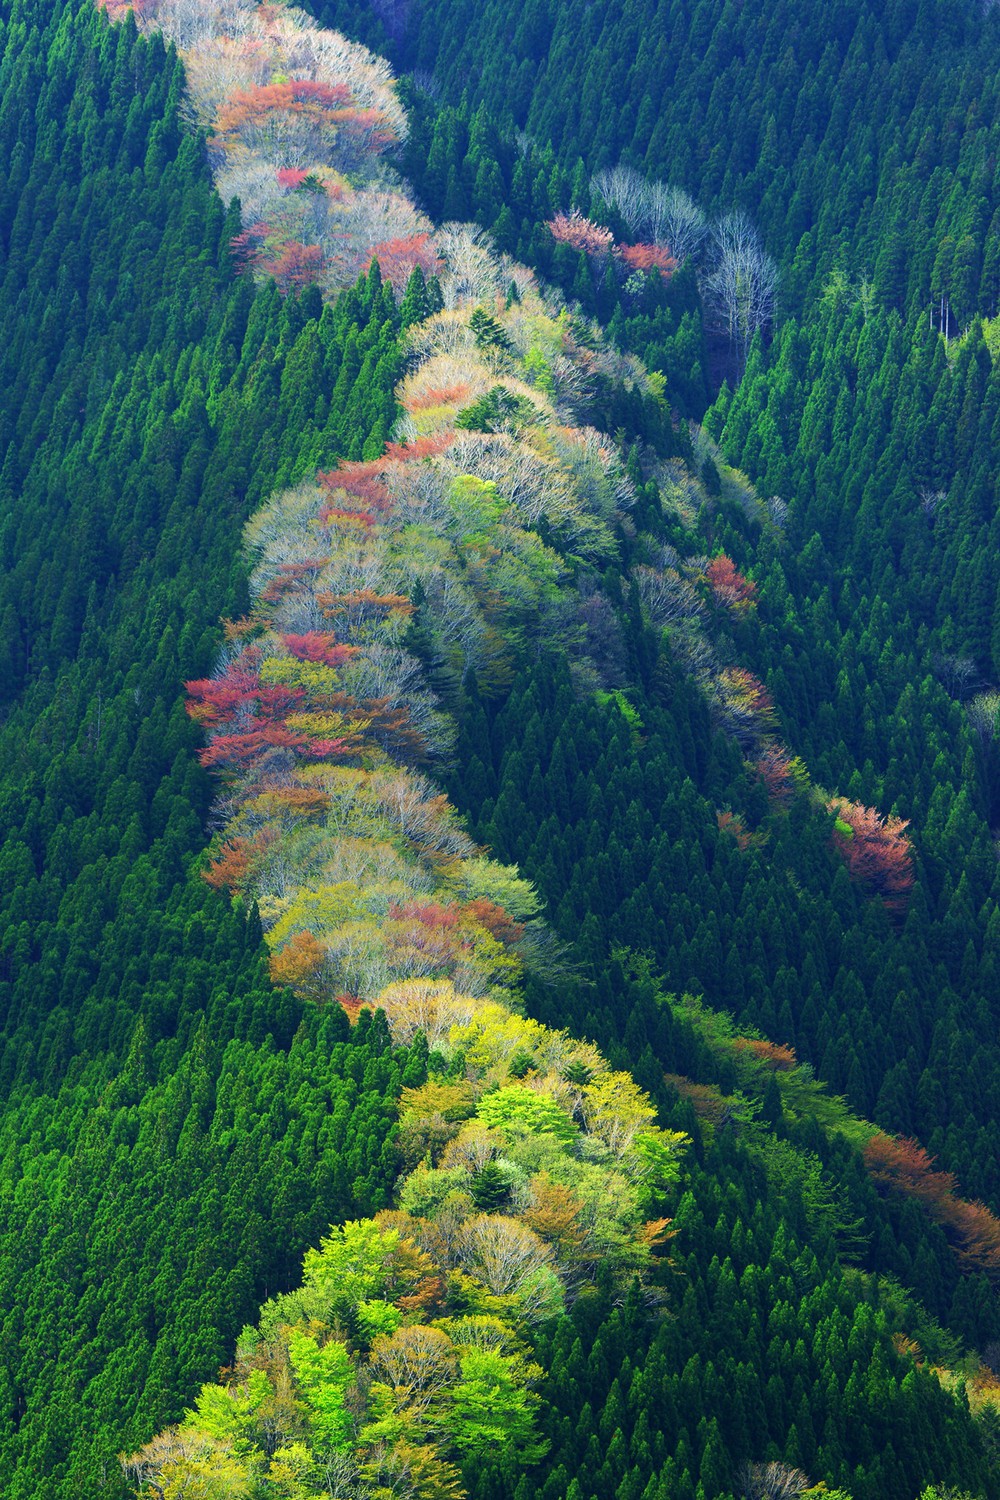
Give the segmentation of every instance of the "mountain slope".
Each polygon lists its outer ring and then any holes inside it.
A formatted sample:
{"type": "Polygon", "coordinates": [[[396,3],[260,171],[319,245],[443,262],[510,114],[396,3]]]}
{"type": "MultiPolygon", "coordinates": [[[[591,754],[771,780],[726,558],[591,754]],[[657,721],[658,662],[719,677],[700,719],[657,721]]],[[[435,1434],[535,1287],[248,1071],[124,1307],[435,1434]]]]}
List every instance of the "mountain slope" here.
{"type": "MultiPolygon", "coordinates": [[[[10,343],[58,420],[54,441],[29,404],[13,412],[5,472],[30,523],[14,536],[12,708],[4,729],[14,834],[4,852],[11,875],[8,1058],[19,1069],[5,1114],[11,1366],[6,1482],[10,1493],[60,1495],[117,1484],[112,1456],[180,1416],[227,1357],[239,1323],[273,1290],[259,1333],[244,1332],[236,1370],[205,1389],[179,1434],[155,1441],[133,1473],[238,1493],[250,1481],[278,1494],[329,1493],[332,1453],[382,1442],[391,1458],[402,1425],[457,1450],[425,1468],[365,1456],[363,1482],[419,1494],[723,1497],[759,1484],[765,1459],[847,1486],[856,1497],[914,1496],[930,1478],[991,1495],[989,1371],[971,1361],[979,1419],[949,1393],[962,1352],[933,1314],[984,1343],[994,1328],[995,1222],[904,1145],[892,1145],[822,1091],[786,1048],[671,1001],[621,938],[653,955],[678,990],[693,979],[723,1006],[742,988],[742,1017],[793,1040],[869,1108],[890,1067],[867,1019],[867,989],[883,1004],[901,982],[905,943],[931,1002],[939,947],[967,990],[970,891],[948,886],[948,839],[930,838],[915,804],[921,868],[907,923],[856,853],[864,823],[831,794],[875,800],[886,789],[831,752],[822,724],[808,742],[825,794],[785,754],[812,721],[789,708],[768,650],[800,639],[792,600],[796,531],[696,434],[700,479],[675,456],[693,451],[660,386],[466,230],[435,238],[399,183],[382,172],[388,129],[405,131],[384,68],[310,28],[301,77],[280,50],[301,40],[301,20],[238,6],[237,109],[206,62],[221,39],[200,11],[184,47],[219,184],[241,184],[245,225],[236,245],[262,285],[233,280],[226,244],[235,232],[179,126],[173,57],[88,13],[62,16],[13,76],[10,130],[47,69],[62,82],[44,96],[83,204],[108,198],[75,163],[71,75],[111,67],[104,150],[130,193],[109,218],[165,216],[142,280],[149,322],[122,320],[104,342],[103,304],[131,294],[127,237],[97,234],[104,279],[74,315],[68,286],[83,280],[60,235],[39,259],[25,229],[39,184],[30,175],[7,247],[14,282],[36,276],[33,317],[61,292],[73,316],[93,340],[84,359],[49,365],[16,324],[10,343]],[[404,1209],[376,1222],[396,1285],[342,1306],[335,1232],[298,1293],[299,1257],[332,1220],[383,1209],[400,1166],[404,1209]],[[614,1159],[635,1177],[626,1110],[692,1136],[681,1193],[669,1134],[656,1180],[619,1185],[614,1159]],[[524,882],[487,861],[417,771],[446,775],[455,800],[497,857],[522,861],[548,900],[565,952],[540,929],[524,882]],[[520,1309],[477,1256],[474,1213],[530,1250],[531,1295],[520,1309]],[[229,773],[208,866],[200,860],[208,796],[179,694],[184,676],[210,733],[201,758],[229,773]],[[392,1374],[406,1334],[462,1376],[422,1405],[392,1374]],[[635,1240],[641,1210],[674,1215],[669,1265],[635,1240]],[[175,149],[191,179],[188,197],[161,204],[154,186],[175,149]],[[50,569],[46,548],[64,545],[61,498],[71,482],[77,546],[50,569]],[[252,521],[253,577],[235,555],[237,531],[249,509],[278,492],[252,521]],[[542,1374],[516,1343],[541,1310],[569,1309],[531,1336],[542,1374]],[[796,989],[800,953],[813,949],[812,1019],[796,989]],[[342,1013],[381,1000],[396,1036],[364,1013],[350,1032],[342,1013]],[[211,678],[215,615],[230,616],[228,647],[211,678]],[[272,948],[272,973],[300,998],[268,986],[255,902],[272,948]],[[927,928],[926,890],[947,892],[940,928],[927,928]],[[772,676],[780,723],[748,661],[772,676]],[[400,410],[404,443],[379,457],[400,410]],[[136,104],[141,78],[150,84],[151,125],[136,104]],[[502,1010],[524,987],[527,1018],[502,1010]],[[211,885],[243,893],[231,913],[211,885]],[[450,765],[447,716],[455,717],[457,757],[450,765]]],[[[923,687],[935,776],[961,778],[942,692],[923,687]]],[[[963,1104],[968,1070],[945,1025],[927,1054],[945,1082],[945,1111],[963,1104]]],[[[731,410],[724,398],[712,429],[734,453],[736,421],[767,386],[753,358],[731,410]]],[[[942,1141],[991,1190],[973,1122],[942,1141]]],[[[963,807],[938,814],[955,846],[973,829],[963,807]]],[[[898,1005],[900,1041],[929,1047],[898,1005]]],[[[962,1046],[990,1028],[955,1016],[962,1046]]],[[[911,1128],[880,1094],[881,1118],[911,1128]]]]}

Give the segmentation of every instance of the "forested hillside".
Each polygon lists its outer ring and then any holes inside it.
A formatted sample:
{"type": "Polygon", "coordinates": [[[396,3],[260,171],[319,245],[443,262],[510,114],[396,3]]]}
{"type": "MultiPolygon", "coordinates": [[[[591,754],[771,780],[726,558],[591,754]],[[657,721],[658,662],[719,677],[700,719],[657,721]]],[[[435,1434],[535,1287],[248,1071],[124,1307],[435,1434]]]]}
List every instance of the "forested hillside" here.
{"type": "MultiPolygon", "coordinates": [[[[868,959],[857,989],[836,993],[836,971],[815,985],[802,960],[823,951],[822,939],[805,945],[776,990],[779,949],[761,933],[766,984],[755,993],[744,962],[723,981],[715,955],[670,977],[675,984],[700,980],[707,993],[782,1041],[794,1044],[864,1111],[921,1136],[985,1195],[996,1154],[988,1080],[994,1078],[991,955],[995,870],[991,828],[995,815],[994,683],[996,386],[991,349],[998,242],[992,207],[996,15],[956,5],[932,12],[856,5],[822,21],[770,11],[762,42],[756,11],[703,4],[689,21],[675,6],[610,10],[536,7],[515,25],[497,9],[423,6],[411,10],[399,57],[435,74],[435,86],[459,105],[437,109],[424,157],[438,172],[422,189],[432,198],[441,175],[475,193],[485,141],[525,124],[534,137],[515,172],[532,177],[537,220],[577,205],[612,224],[627,203],[608,189],[608,169],[621,162],[688,192],[708,219],[746,208],[780,270],[776,309],[735,396],[724,386],[705,424],[727,455],[788,512],[781,543],[733,511],[713,517],[710,536],[755,577],[758,607],[740,644],[744,660],[768,686],[786,742],[822,784],[907,819],[919,859],[924,915],[868,959]]],[[[706,264],[699,272],[708,341],[722,337],[706,264]]],[[[707,263],[706,233],[687,264],[707,263]]]]}
{"type": "Polygon", "coordinates": [[[6,9],[3,73],[3,537],[4,651],[2,922],[3,1069],[2,1168],[3,1387],[0,1489],[10,1497],[114,1493],[117,1449],[175,1413],[179,1388],[217,1369],[242,1321],[336,1215],[384,1205],[394,1171],[384,1150],[405,1060],[381,1029],[350,1031],[339,1015],[304,1014],[268,982],[258,926],[185,870],[202,848],[211,789],[194,756],[199,737],[183,711],[182,680],[211,666],[220,611],[238,612],[247,592],[236,543],[245,516],[280,477],[385,439],[394,416],[392,360],[379,371],[370,351],[393,338],[399,315],[374,287],[324,313],[319,300],[293,302],[234,277],[228,243],[236,227],[213,192],[199,143],[177,120],[183,76],[175,56],[80,4],[61,7],[43,22],[30,5],[6,9]]]}
{"type": "Polygon", "coordinates": [[[70,3],[44,19],[22,0],[0,10],[2,420],[2,1064],[0,1489],[12,1496],[388,1496],[432,1500],[714,1500],[807,1492],[868,1500],[1000,1494],[997,959],[995,518],[995,18],[962,5],[777,9],[714,4],[316,6],[317,21],[278,4],[70,3]]]}

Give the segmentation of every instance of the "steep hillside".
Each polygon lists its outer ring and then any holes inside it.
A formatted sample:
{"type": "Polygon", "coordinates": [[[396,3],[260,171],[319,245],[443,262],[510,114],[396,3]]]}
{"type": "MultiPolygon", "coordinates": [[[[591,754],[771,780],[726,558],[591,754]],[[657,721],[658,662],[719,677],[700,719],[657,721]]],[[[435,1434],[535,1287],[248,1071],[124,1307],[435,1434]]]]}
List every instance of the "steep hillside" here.
{"type": "MultiPolygon", "coordinates": [[[[670,981],[699,983],[721,1004],[730,985],[736,1012],[810,1058],[832,1085],[891,1128],[917,1133],[977,1192],[995,1198],[992,930],[996,919],[994,661],[996,396],[991,344],[997,235],[992,215],[996,14],[960,5],[934,8],[847,6],[836,16],[702,5],[690,17],[678,7],[534,8],[521,25],[498,7],[413,6],[390,27],[399,56],[429,70],[457,105],[430,111],[424,195],[432,201],[442,177],[471,192],[511,107],[536,138],[521,158],[535,197],[511,190],[519,245],[555,271],[541,222],[573,205],[617,228],[662,200],[687,202],[703,225],[686,264],[700,291],[710,345],[727,344],[715,282],[721,252],[709,229],[742,208],[754,217],[759,245],[780,267],[775,306],[735,397],[725,385],[705,425],[783,517],[781,544],[752,515],[717,506],[703,534],[708,551],[721,544],[757,586],[756,612],[742,636],[743,660],[769,688],[786,745],[825,787],[910,821],[919,893],[900,937],[850,943],[823,979],[803,969],[807,946],[778,982],[781,946],[764,938],[760,969],[767,979],[746,996],[748,950],[725,983],[709,955],[670,981]],[[847,985],[837,970],[856,956],[865,970],[847,985]],[[642,172],[610,171],[620,159],[642,172]]],[[[604,285],[585,253],[565,284],[598,300],[604,285]]],[[[630,322],[610,303],[604,310],[622,337],[630,322]]]]}
{"type": "Polygon", "coordinates": [[[394,1171],[383,1155],[406,1057],[380,1028],[351,1032],[340,1017],[309,1014],[269,983],[257,924],[186,872],[203,848],[212,790],[194,755],[200,738],[183,711],[183,679],[211,667],[221,611],[238,613],[247,594],[237,546],[244,518],[275,483],[383,440],[394,417],[395,364],[376,375],[369,347],[394,340],[399,314],[368,286],[324,315],[318,298],[296,304],[234,277],[228,243],[237,226],[213,191],[200,146],[176,115],[184,77],[175,55],[127,26],[112,30],[89,4],[63,6],[41,19],[32,6],[5,7],[0,119],[3,144],[2,274],[3,720],[0,730],[0,1053],[2,1060],[0,1491],[13,1498],[115,1493],[118,1450],[142,1439],[220,1366],[241,1324],[335,1215],[381,1208],[394,1171]],[[342,363],[349,363],[353,397],[330,401],[342,363]],[[288,424],[301,405],[313,422],[288,424]]]}
{"type": "MultiPolygon", "coordinates": [[[[781,183],[745,171],[746,115],[727,114],[720,162],[683,158],[686,194],[606,172],[659,105],[644,164],[677,145],[665,96],[648,84],[670,36],[678,112],[737,71],[748,14],[693,17],[525,12],[501,57],[455,55],[488,106],[517,69],[515,108],[540,139],[517,147],[489,107],[438,110],[371,53],[282,6],[150,1],[61,11],[44,33],[5,15],[5,454],[7,715],[0,735],[5,801],[3,1216],[7,1387],[0,1468],[10,1495],[152,1494],[710,1500],[816,1490],[864,1499],[996,1493],[998,1384],[991,1371],[1000,1247],[996,1179],[988,693],[965,716],[947,695],[986,685],[987,658],[964,658],[987,588],[950,614],[933,531],[984,577],[990,548],[968,518],[944,529],[972,449],[989,465],[990,330],[950,335],[989,294],[988,242],[967,308],[946,254],[928,318],[917,271],[890,296],[836,266],[879,228],[859,210],[839,247],[777,233],[781,183]],[[595,136],[566,107],[572,81],[592,114],[623,82],[612,60],[639,26],[636,99],[595,136]],[[568,21],[591,38],[586,88],[566,47],[568,21]],[[744,371],[696,429],[714,378],[744,371]],[[515,256],[550,274],[573,300],[545,289],[515,256]],[[752,307],[739,289],[748,263],[761,277],[752,307]],[[732,215],[752,203],[761,233],[732,215]]],[[[815,64],[815,33],[764,63],[789,91],[815,71],[817,117],[853,67],[866,109],[879,97],[882,36],[897,133],[932,18],[857,14],[815,64]]],[[[423,65],[443,61],[460,34],[445,7],[346,18],[423,65]]],[[[930,71],[989,52],[953,14],[930,71]]],[[[507,26],[485,5],[464,21],[474,51],[507,26]]],[[[837,115],[818,157],[833,160],[849,126],[837,115]]],[[[967,212],[961,164],[946,224],[967,212]]],[[[817,154],[805,138],[785,177],[817,154]]]]}

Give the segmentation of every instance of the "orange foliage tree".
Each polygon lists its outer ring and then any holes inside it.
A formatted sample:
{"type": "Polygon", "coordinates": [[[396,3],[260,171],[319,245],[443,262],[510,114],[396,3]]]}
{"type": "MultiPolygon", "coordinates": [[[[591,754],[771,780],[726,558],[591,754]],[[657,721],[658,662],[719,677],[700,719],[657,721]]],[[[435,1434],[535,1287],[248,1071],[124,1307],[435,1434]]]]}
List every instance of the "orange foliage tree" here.
{"type": "Polygon", "coordinates": [[[239,889],[256,860],[277,835],[263,830],[253,838],[238,836],[225,842],[220,853],[201,874],[203,879],[216,890],[224,889],[235,892],[239,889]]]}
{"type": "Polygon", "coordinates": [[[631,272],[658,272],[664,280],[669,280],[676,268],[678,263],[666,246],[648,243],[639,243],[620,246],[617,253],[624,266],[631,272]]]}
{"type": "Polygon", "coordinates": [[[833,835],[834,845],[845,860],[851,877],[864,882],[880,895],[887,907],[896,912],[903,911],[915,880],[912,851],[906,832],[908,824],[905,820],[883,815],[874,809],[838,797],[829,804],[836,817],[833,835]]]}
{"type": "Polygon", "coordinates": [[[733,1044],[736,1051],[748,1054],[756,1061],[772,1071],[788,1072],[799,1065],[794,1049],[786,1045],[776,1043],[764,1038],[738,1037],[733,1044]]]}
{"type": "Polygon", "coordinates": [[[270,956],[270,975],[276,984],[297,987],[304,986],[321,968],[326,957],[324,949],[314,934],[308,931],[302,931],[293,935],[285,945],[270,956]]]}
{"type": "Polygon", "coordinates": [[[300,78],[234,91],[218,110],[214,130],[215,140],[227,148],[237,142],[253,150],[265,151],[299,141],[314,153],[324,154],[346,134],[365,149],[377,153],[395,141],[395,133],[389,121],[377,110],[359,108],[346,84],[300,78]]]}
{"type": "Polygon", "coordinates": [[[878,1131],[867,1143],[864,1154],[866,1165],[874,1180],[885,1188],[899,1191],[920,1202],[934,1220],[946,1229],[960,1260],[971,1270],[981,1270],[994,1277],[1000,1276],[1000,1222],[982,1202],[964,1200],[956,1194],[956,1180],[952,1173],[937,1169],[933,1160],[919,1143],[909,1138],[895,1138],[878,1131]]]}

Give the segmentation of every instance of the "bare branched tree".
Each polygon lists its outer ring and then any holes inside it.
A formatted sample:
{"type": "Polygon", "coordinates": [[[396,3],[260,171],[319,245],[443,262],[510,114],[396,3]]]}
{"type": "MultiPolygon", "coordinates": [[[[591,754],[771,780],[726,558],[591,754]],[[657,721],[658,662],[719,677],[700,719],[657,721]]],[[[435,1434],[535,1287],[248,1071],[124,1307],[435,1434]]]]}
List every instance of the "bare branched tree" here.
{"type": "Polygon", "coordinates": [[[932,663],[935,674],[943,684],[950,695],[961,700],[970,697],[980,684],[980,676],[975,661],[970,657],[953,653],[935,653],[932,659],[932,663]]]}
{"type": "Polygon", "coordinates": [[[620,165],[597,172],[591,180],[591,190],[602,198],[604,202],[618,214],[632,233],[639,234],[644,230],[649,185],[639,173],[630,167],[620,165]]]}
{"type": "Polygon", "coordinates": [[[596,173],[591,183],[591,189],[618,213],[632,234],[667,247],[678,262],[697,254],[708,236],[708,224],[703,212],[681,188],[662,182],[648,182],[632,168],[622,165],[596,173]]]}
{"type": "Polygon", "coordinates": [[[707,299],[739,360],[741,371],[753,336],[772,319],[778,278],[777,266],[761,245],[755,228],[746,213],[738,212],[726,216],[715,226],[714,233],[718,255],[717,267],[704,285],[707,299]]]}
{"type": "Polygon", "coordinates": [[[647,197],[647,216],[646,233],[655,243],[668,245],[675,259],[680,263],[690,257],[697,257],[709,234],[709,225],[704,213],[681,188],[660,182],[649,185],[647,197]]]}
{"type": "Polygon", "coordinates": [[[794,1500],[810,1487],[809,1478],[800,1470],[780,1462],[748,1463],[741,1470],[739,1480],[744,1500],[794,1500]]]}

